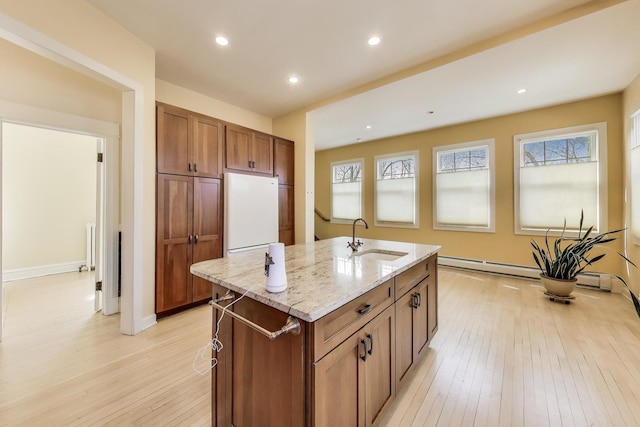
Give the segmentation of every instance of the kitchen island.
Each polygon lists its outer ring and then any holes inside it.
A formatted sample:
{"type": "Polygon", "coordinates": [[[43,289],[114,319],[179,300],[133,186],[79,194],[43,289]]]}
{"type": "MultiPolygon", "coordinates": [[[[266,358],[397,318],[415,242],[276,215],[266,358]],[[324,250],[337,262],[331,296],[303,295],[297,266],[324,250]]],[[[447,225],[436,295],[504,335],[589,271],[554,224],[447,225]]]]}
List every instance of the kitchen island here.
{"type": "MultiPolygon", "coordinates": [[[[214,355],[218,363],[212,371],[212,424],[222,426],[304,426],[355,426],[374,425],[411,372],[415,363],[424,353],[437,328],[437,256],[440,246],[364,239],[364,244],[357,253],[347,247],[348,237],[341,237],[312,243],[289,246],[285,248],[285,263],[288,286],[285,291],[273,294],[266,291],[266,278],[264,274],[264,251],[251,252],[198,263],[191,267],[192,273],[212,282],[214,303],[219,308],[233,303],[219,323],[218,337],[224,347],[214,355]],[[257,325],[261,332],[247,325],[257,325]]],[[[213,309],[213,334],[222,313],[221,309],[213,309]]]]}

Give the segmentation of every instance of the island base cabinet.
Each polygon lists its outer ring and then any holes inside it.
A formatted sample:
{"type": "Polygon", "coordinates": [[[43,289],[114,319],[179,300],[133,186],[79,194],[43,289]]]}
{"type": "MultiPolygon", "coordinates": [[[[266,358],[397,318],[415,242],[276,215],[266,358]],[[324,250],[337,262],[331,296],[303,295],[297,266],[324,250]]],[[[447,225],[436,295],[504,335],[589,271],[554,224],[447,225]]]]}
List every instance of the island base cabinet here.
{"type": "Polygon", "coordinates": [[[383,410],[395,395],[394,365],[395,349],[394,331],[395,325],[395,314],[394,307],[390,306],[359,331],[350,337],[313,365],[313,425],[317,427],[323,426],[376,426],[383,410]]]}
{"type": "Polygon", "coordinates": [[[417,362],[422,354],[428,347],[429,339],[428,310],[429,306],[428,301],[428,296],[429,278],[425,279],[396,301],[396,320],[397,360],[396,369],[398,388],[401,387],[407,374],[412,366],[417,362]]]}
{"type": "MultiPolygon", "coordinates": [[[[302,332],[298,335],[284,334],[272,340],[228,316],[224,316],[220,323],[219,338],[223,345],[223,349],[215,355],[218,362],[212,373],[212,396],[217,396],[212,402],[212,417],[215,425],[222,426],[249,427],[254,426],[305,426],[305,359],[304,324],[301,323],[302,332]]],[[[233,312],[271,331],[279,330],[286,322],[288,315],[280,311],[260,303],[247,297],[240,300],[232,306],[233,312]]],[[[214,297],[219,298],[226,293],[225,288],[214,285],[214,297]]],[[[214,309],[213,318],[214,333],[221,314],[218,310],[214,309]]]]}
{"type": "Polygon", "coordinates": [[[436,257],[434,256],[430,261],[433,265],[432,269],[433,273],[427,289],[428,297],[428,341],[431,342],[438,329],[438,295],[437,266],[436,257]]]}
{"type": "MultiPolygon", "coordinates": [[[[269,331],[278,331],[286,324],[289,314],[234,292],[234,299],[222,301],[218,305],[229,306],[225,315],[216,307],[213,311],[213,330],[224,347],[212,355],[218,360],[212,371],[212,425],[228,427],[263,426],[369,427],[381,424],[385,411],[419,360],[424,355],[437,329],[437,275],[435,255],[310,323],[300,320],[300,334],[285,333],[272,340],[231,316],[229,311],[269,331]]],[[[212,296],[217,300],[226,295],[227,288],[214,283],[212,296]]]]}

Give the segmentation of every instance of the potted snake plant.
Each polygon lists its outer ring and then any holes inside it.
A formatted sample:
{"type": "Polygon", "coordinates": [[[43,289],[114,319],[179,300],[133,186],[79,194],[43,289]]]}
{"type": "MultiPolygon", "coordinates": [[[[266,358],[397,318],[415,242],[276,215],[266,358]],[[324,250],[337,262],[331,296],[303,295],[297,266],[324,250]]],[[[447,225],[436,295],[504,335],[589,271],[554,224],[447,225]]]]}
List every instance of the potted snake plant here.
{"type": "MultiPolygon", "coordinates": [[[[549,294],[562,297],[569,297],[575,288],[577,280],[577,275],[603,258],[607,254],[603,253],[592,255],[593,250],[617,239],[617,235],[626,229],[619,229],[599,234],[593,234],[593,226],[583,231],[584,214],[582,211],[579,226],[578,237],[571,237],[565,236],[566,228],[566,219],[560,236],[550,241],[547,230],[544,241],[544,245],[539,245],[535,240],[531,241],[533,258],[540,270],[541,281],[549,294]]],[[[628,288],[635,310],[640,318],[640,303],[623,278],[616,274],[611,274],[628,288]]],[[[637,267],[634,263],[618,251],[619,256],[632,266],[637,267]]]]}

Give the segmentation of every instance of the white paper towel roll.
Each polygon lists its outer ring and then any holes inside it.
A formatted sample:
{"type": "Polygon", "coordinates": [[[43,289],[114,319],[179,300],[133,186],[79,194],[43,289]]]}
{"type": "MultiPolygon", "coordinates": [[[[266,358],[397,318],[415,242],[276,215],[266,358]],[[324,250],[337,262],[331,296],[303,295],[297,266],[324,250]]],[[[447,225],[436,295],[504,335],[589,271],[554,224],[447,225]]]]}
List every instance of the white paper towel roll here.
{"type": "Polygon", "coordinates": [[[287,287],[287,281],[284,256],[284,243],[273,243],[268,245],[268,255],[273,263],[269,265],[267,276],[267,291],[270,292],[275,293],[284,291],[287,287]]]}

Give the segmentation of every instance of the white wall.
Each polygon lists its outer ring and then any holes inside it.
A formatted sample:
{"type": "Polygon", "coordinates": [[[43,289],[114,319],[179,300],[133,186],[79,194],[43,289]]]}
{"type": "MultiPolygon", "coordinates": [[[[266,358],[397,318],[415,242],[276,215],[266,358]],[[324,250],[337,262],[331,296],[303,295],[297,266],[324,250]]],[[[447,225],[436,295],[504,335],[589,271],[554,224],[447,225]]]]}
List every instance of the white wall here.
{"type": "Polygon", "coordinates": [[[86,223],[95,222],[96,204],[96,138],[88,136],[8,123],[2,125],[3,173],[2,185],[3,209],[2,232],[3,246],[2,263],[4,272],[10,274],[12,270],[31,269],[62,264],[72,266],[68,271],[72,271],[84,263],[86,255],[86,223]]]}

